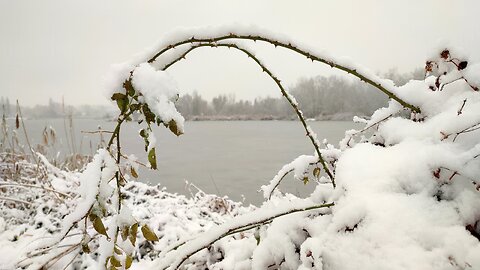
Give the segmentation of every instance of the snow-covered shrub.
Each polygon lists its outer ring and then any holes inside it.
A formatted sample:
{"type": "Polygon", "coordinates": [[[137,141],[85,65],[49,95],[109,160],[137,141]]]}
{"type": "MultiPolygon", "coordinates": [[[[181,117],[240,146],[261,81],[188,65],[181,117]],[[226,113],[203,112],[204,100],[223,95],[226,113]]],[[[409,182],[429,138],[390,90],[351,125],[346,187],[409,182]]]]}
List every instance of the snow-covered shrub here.
{"type": "Polygon", "coordinates": [[[479,133],[480,127],[479,66],[445,48],[427,61],[425,80],[412,81],[401,87],[395,86],[392,81],[380,79],[368,70],[345,59],[338,59],[274,35],[242,29],[209,31],[168,39],[155,49],[155,55],[142,60],[165,69],[184,58],[190,52],[200,47],[229,48],[245,52],[276,84],[297,113],[316,151],[313,155],[300,157],[282,168],[269,184],[261,188],[267,201],[256,211],[231,220],[166,253],[149,265],[153,269],[204,269],[203,260],[196,268],[197,252],[209,251],[207,265],[209,269],[410,269],[479,269],[480,195],[478,190],[480,171],[480,148],[479,133]],[[388,107],[379,109],[368,119],[354,118],[365,125],[364,129],[347,131],[345,138],[337,147],[330,145],[321,150],[317,137],[307,125],[297,104],[276,76],[239,40],[263,41],[298,53],[313,61],[321,62],[349,73],[382,91],[391,99],[388,107]],[[308,198],[297,198],[290,194],[282,194],[278,188],[284,175],[293,171],[297,179],[304,181],[315,180],[319,184],[308,198]]]}
{"type": "MultiPolygon", "coordinates": [[[[478,89],[480,82],[480,66],[446,48],[427,61],[425,80],[412,81],[401,87],[395,86],[392,81],[381,79],[368,70],[346,59],[338,59],[282,37],[254,29],[234,28],[202,31],[179,33],[163,41],[131,62],[117,66],[109,81],[112,97],[117,102],[120,112],[117,125],[106,149],[101,149],[80,176],[80,197],[75,209],[64,218],[62,229],[53,240],[42,243],[39,252],[48,258],[50,250],[66,244],[74,246],[68,253],[97,251],[89,258],[102,268],[120,269],[129,268],[133,259],[140,260],[131,267],[139,269],[363,269],[480,269],[480,195],[478,190],[480,171],[480,100],[478,89]],[[139,134],[144,139],[150,167],[156,168],[155,141],[150,124],[163,124],[179,136],[183,131],[183,118],[174,107],[177,89],[165,70],[183,59],[192,51],[202,47],[225,48],[240,51],[250,58],[272,79],[298,116],[313,147],[314,154],[301,156],[283,167],[275,177],[261,188],[266,200],[259,209],[234,217],[195,236],[180,234],[173,236],[165,232],[158,238],[156,230],[147,225],[150,215],[134,216],[128,202],[130,187],[129,179],[137,176],[138,159],[123,155],[119,141],[121,124],[131,119],[132,114],[138,114],[146,126],[139,134]],[[349,130],[338,146],[327,144],[323,149],[317,137],[307,124],[297,103],[280,81],[253,52],[240,41],[261,41],[295,52],[313,61],[324,63],[354,76],[373,86],[391,98],[388,107],[379,109],[369,119],[353,118],[366,126],[360,130],[349,130]],[[281,182],[290,171],[301,181],[316,181],[316,187],[308,197],[300,198],[280,192],[281,182]],[[140,248],[136,240],[139,224],[147,243],[140,248]],[[153,251],[166,238],[168,243],[161,246],[160,253],[153,251]],[[137,247],[144,251],[145,256],[135,256],[137,247]]],[[[225,202],[219,201],[209,205],[210,212],[220,209],[227,214],[225,202]]],[[[32,267],[34,258],[29,258],[32,267]]]]}

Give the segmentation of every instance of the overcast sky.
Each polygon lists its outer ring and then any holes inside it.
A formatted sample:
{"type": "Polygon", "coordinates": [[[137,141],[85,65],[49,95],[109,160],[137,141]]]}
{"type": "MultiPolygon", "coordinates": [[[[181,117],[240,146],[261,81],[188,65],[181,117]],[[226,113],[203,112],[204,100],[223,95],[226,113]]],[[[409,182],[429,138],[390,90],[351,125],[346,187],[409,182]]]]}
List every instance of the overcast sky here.
{"type": "MultiPolygon", "coordinates": [[[[125,61],[137,52],[152,45],[166,33],[178,27],[192,27],[238,23],[248,25],[252,24],[287,35],[304,43],[326,50],[337,56],[347,56],[355,61],[376,71],[385,71],[396,66],[402,73],[423,66],[423,61],[440,42],[446,42],[462,48],[475,59],[480,59],[480,26],[479,19],[480,1],[414,0],[376,1],[368,0],[348,0],[285,1],[281,0],[258,1],[199,1],[84,0],[80,1],[66,0],[0,0],[0,96],[7,96],[11,100],[19,99],[22,104],[29,105],[47,102],[49,97],[60,101],[63,95],[67,104],[104,104],[108,102],[102,92],[103,78],[111,64],[125,61]]],[[[205,97],[210,98],[221,93],[234,93],[237,99],[252,99],[257,96],[279,96],[273,83],[242,55],[224,50],[202,49],[192,54],[186,61],[171,69],[171,73],[178,82],[184,94],[196,90],[205,97]]],[[[257,53],[287,85],[293,85],[299,78],[331,73],[328,69],[272,47],[262,47],[257,53]]]]}

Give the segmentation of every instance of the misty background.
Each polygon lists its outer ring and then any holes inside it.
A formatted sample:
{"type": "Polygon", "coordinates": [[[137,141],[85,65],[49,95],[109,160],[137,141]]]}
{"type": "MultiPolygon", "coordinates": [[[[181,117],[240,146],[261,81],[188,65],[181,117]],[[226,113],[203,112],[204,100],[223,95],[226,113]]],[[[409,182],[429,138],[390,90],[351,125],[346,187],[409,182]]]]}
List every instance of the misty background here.
{"type": "MultiPolygon", "coordinates": [[[[0,95],[12,101],[17,99],[25,106],[48,105],[50,97],[53,101],[77,106],[82,104],[105,105],[110,103],[103,90],[103,79],[111,64],[126,61],[134,54],[154,44],[166,34],[180,28],[190,28],[240,23],[244,25],[253,25],[286,35],[299,42],[328,52],[337,57],[347,56],[354,61],[382,74],[394,67],[401,73],[407,73],[423,66],[425,59],[437,51],[439,44],[450,44],[462,49],[473,58],[479,59],[480,36],[476,13],[480,10],[480,1],[474,0],[449,1],[445,0],[384,0],[337,0],[333,1],[321,0],[290,1],[276,0],[256,1],[252,0],[234,1],[215,0],[207,1],[173,1],[153,0],[137,1],[123,0],[85,1],[61,0],[0,0],[0,95]]],[[[223,49],[200,49],[168,71],[178,83],[182,93],[193,96],[195,91],[208,101],[222,94],[234,94],[236,102],[242,100],[254,103],[256,98],[281,97],[274,83],[243,55],[223,49]]],[[[251,46],[271,70],[288,86],[295,86],[301,78],[336,75],[349,77],[321,64],[310,62],[285,50],[272,48],[273,46],[258,43],[251,46]]]]}

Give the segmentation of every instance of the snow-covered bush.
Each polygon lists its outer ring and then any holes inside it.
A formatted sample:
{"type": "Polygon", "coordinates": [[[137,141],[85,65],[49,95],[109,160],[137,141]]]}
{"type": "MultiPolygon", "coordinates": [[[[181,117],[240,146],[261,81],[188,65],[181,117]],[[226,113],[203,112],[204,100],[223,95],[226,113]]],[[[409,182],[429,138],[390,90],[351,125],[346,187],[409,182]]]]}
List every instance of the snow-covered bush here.
{"type": "Polygon", "coordinates": [[[465,58],[457,58],[458,53],[443,49],[427,61],[425,80],[411,82],[399,88],[388,80],[382,80],[369,71],[345,59],[338,59],[274,35],[241,29],[228,30],[206,31],[166,41],[156,48],[157,53],[146,61],[165,69],[185,57],[189,52],[201,47],[227,48],[239,50],[252,58],[277,85],[297,113],[316,151],[313,155],[300,157],[282,168],[269,184],[261,187],[267,201],[257,211],[232,220],[165,254],[151,264],[152,269],[175,269],[182,266],[193,270],[191,262],[199,259],[189,257],[206,247],[211,254],[206,260],[209,269],[263,269],[270,268],[298,269],[475,269],[480,267],[478,256],[480,249],[479,241],[480,197],[478,190],[480,143],[477,136],[480,125],[480,100],[478,92],[480,65],[471,63],[465,58]],[[345,139],[336,147],[330,144],[322,150],[316,136],[306,124],[294,98],[290,96],[277,77],[239,40],[261,41],[299,53],[311,60],[324,63],[353,75],[377,88],[391,98],[389,106],[376,111],[370,119],[354,118],[365,125],[364,129],[347,131],[345,139]],[[319,184],[309,197],[301,199],[279,191],[278,187],[285,174],[292,172],[301,181],[316,180],[319,184]],[[158,58],[167,54],[166,64],[158,58]]]}
{"type": "Polygon", "coordinates": [[[170,238],[160,251],[141,258],[131,267],[141,269],[358,269],[480,269],[480,195],[478,190],[480,173],[480,100],[478,89],[480,82],[480,64],[471,63],[457,52],[444,48],[427,61],[425,79],[399,87],[347,59],[338,59],[282,37],[251,28],[237,28],[230,29],[202,30],[175,34],[130,62],[116,67],[109,81],[112,97],[118,104],[120,116],[107,148],[99,151],[80,177],[80,196],[74,210],[63,219],[62,228],[55,238],[41,244],[38,252],[48,257],[52,248],[79,242],[69,253],[96,251],[91,257],[101,268],[122,269],[130,267],[135,254],[137,230],[140,225],[144,238],[156,244],[170,238]],[[150,124],[162,124],[178,135],[184,132],[183,118],[174,107],[177,90],[166,70],[195,50],[204,47],[233,49],[245,54],[276,84],[299,118],[313,147],[314,154],[300,156],[282,168],[272,181],[261,187],[266,201],[256,210],[234,217],[195,236],[162,234],[160,239],[148,224],[148,215],[134,218],[127,199],[130,179],[137,176],[138,159],[123,154],[119,143],[121,124],[135,114],[143,118],[139,123],[147,126],[139,133],[145,141],[145,148],[151,168],[156,168],[155,141],[150,124]],[[347,131],[344,139],[336,146],[326,143],[324,148],[306,122],[298,105],[279,79],[245,44],[249,41],[265,42],[297,53],[312,61],[324,63],[359,78],[390,97],[389,107],[379,109],[368,120],[356,117],[354,121],[366,124],[363,129],[347,131]],[[281,182],[291,171],[299,181],[316,181],[316,187],[308,197],[300,198],[280,192],[281,182]],[[72,229],[78,233],[72,237],[72,229]]]}

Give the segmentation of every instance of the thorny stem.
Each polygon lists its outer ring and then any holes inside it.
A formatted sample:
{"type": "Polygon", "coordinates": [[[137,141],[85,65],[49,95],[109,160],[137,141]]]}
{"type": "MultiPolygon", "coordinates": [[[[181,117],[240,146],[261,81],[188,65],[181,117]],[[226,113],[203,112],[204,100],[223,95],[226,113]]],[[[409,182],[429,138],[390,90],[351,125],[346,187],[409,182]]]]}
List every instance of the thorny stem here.
{"type": "Polygon", "coordinates": [[[453,138],[452,142],[456,142],[455,141],[460,134],[463,134],[471,132],[476,130],[480,128],[480,121],[479,121],[457,132],[448,133],[448,134],[441,132],[440,132],[443,137],[442,137],[441,141],[442,141],[448,138],[452,135],[455,134],[454,138],[453,138]]]}
{"type": "Polygon", "coordinates": [[[112,144],[113,144],[115,137],[119,136],[120,128],[121,124],[135,111],[131,110],[126,114],[121,114],[118,118],[117,124],[111,136],[107,145],[107,150],[109,151],[112,144]],[[123,117],[120,116],[124,115],[123,116],[123,117]]]}
{"type": "Polygon", "coordinates": [[[312,143],[318,156],[320,163],[332,182],[333,187],[336,187],[334,176],[329,169],[320,151],[320,148],[316,139],[312,133],[305,120],[302,113],[298,107],[297,103],[293,98],[286,90],[279,79],[275,75],[254,55],[251,52],[244,48],[239,47],[237,44],[231,43],[223,43],[219,44],[215,43],[199,43],[201,44],[192,45],[187,51],[164,67],[163,70],[165,70],[170,67],[174,64],[184,59],[187,54],[196,49],[203,47],[214,47],[212,48],[223,47],[232,48],[240,51],[244,53],[256,63],[276,84],[280,90],[282,94],[287,100],[291,106],[294,110],[302,124],[305,130],[307,135],[312,143]]]}
{"type": "Polygon", "coordinates": [[[183,257],[177,262],[175,262],[168,267],[171,269],[177,269],[190,257],[206,247],[207,247],[221,239],[232,234],[233,233],[240,232],[242,228],[247,228],[251,229],[252,226],[257,225],[257,226],[268,222],[279,217],[295,213],[300,212],[323,208],[329,208],[335,205],[332,203],[325,203],[327,204],[316,205],[309,207],[292,209],[286,212],[281,213],[264,219],[259,221],[231,228],[226,232],[215,239],[207,243],[201,247],[191,251],[183,257]]]}
{"type": "MultiPolygon", "coordinates": [[[[119,215],[120,213],[122,201],[122,197],[120,180],[121,180],[120,168],[118,168],[118,169],[115,175],[117,188],[118,203],[118,207],[117,209],[119,215]]],[[[117,131],[116,139],[117,149],[117,157],[116,162],[117,166],[119,166],[121,157],[120,133],[120,123],[119,123],[117,131]]],[[[117,224],[116,226],[116,230],[114,239],[114,243],[116,243],[118,238],[119,230],[120,230],[117,224]]]]}
{"type": "MultiPolygon", "coordinates": [[[[116,162],[117,166],[119,165],[122,157],[121,153],[120,134],[121,125],[135,110],[131,110],[127,113],[121,113],[118,118],[117,124],[115,128],[107,145],[107,151],[110,152],[110,148],[113,144],[116,138],[116,162]]],[[[120,169],[119,167],[115,175],[117,190],[118,202],[117,200],[118,206],[117,210],[120,214],[122,199],[122,195],[120,181],[121,176],[119,171],[120,169]]],[[[118,238],[119,230],[118,225],[115,225],[116,227],[114,239],[115,244],[118,238]]],[[[112,252],[113,254],[113,249],[112,252]]]]}
{"type": "Polygon", "coordinates": [[[182,45],[190,43],[215,43],[219,41],[230,39],[235,39],[267,42],[275,46],[282,47],[304,56],[313,61],[317,61],[329,65],[330,67],[339,69],[356,77],[380,90],[392,99],[400,103],[404,107],[408,108],[417,113],[421,113],[420,108],[410,104],[399,98],[395,94],[388,90],[381,84],[374,81],[355,69],[352,69],[315,55],[308,51],[300,48],[290,43],[284,43],[277,40],[256,35],[242,35],[231,33],[230,34],[211,38],[197,38],[193,37],[170,45],[157,52],[153,57],[148,60],[148,63],[152,63],[160,56],[167,51],[182,45]]]}
{"type": "Polygon", "coordinates": [[[366,131],[369,130],[369,129],[379,125],[380,123],[385,121],[392,117],[393,115],[394,114],[389,114],[389,115],[381,119],[376,122],[369,125],[360,130],[355,131],[354,133],[350,134],[349,140],[347,141],[346,145],[350,147],[350,143],[353,137],[366,131]]]}

